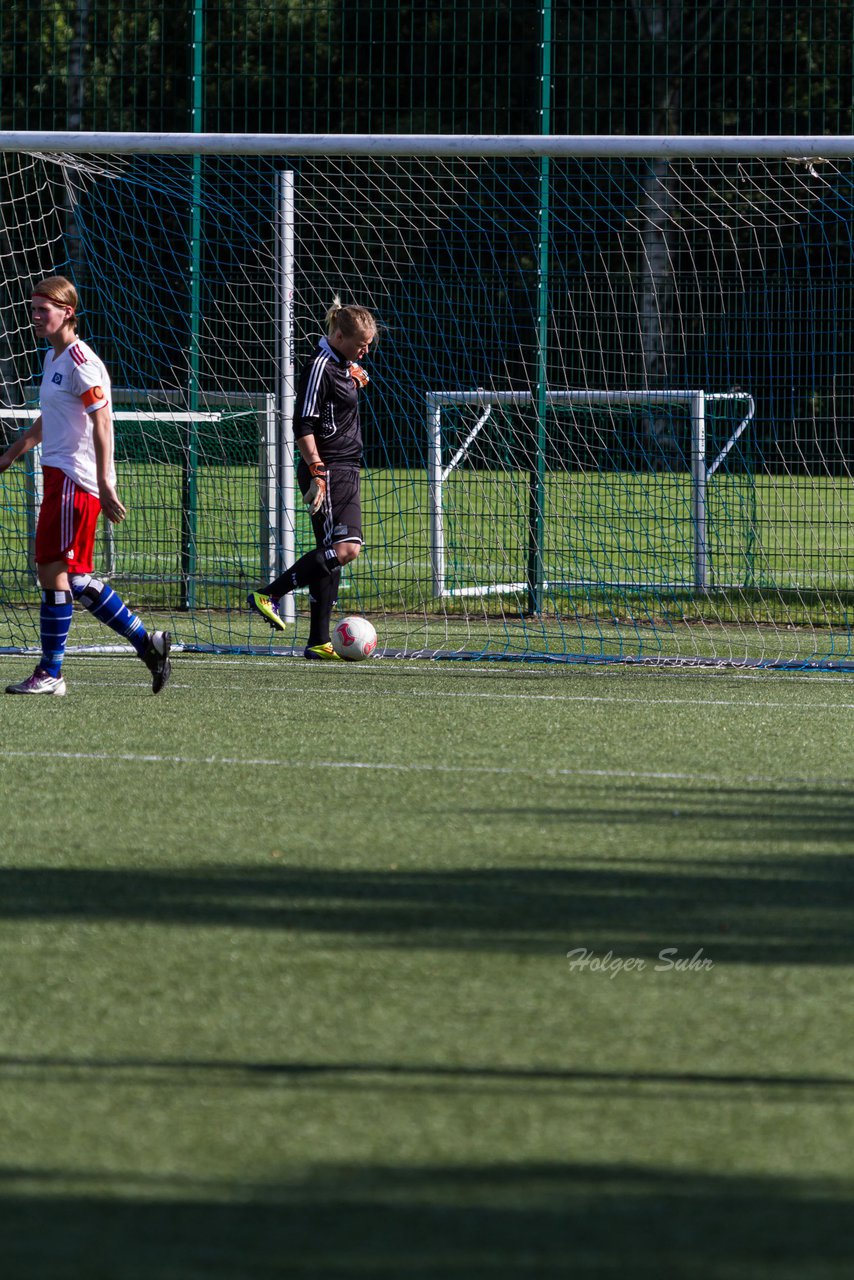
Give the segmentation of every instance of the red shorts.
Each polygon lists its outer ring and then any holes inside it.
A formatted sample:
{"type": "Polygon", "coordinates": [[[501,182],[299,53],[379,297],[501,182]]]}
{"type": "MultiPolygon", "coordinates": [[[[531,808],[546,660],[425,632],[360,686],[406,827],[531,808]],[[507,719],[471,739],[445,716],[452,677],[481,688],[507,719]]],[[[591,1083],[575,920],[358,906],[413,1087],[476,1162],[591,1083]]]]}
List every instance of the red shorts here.
{"type": "Polygon", "coordinates": [[[35,558],[37,565],[65,561],[69,570],[87,573],[92,571],[96,528],[101,509],[100,499],[77,486],[63,471],[46,465],[43,469],[44,485],[43,498],[36,529],[35,558]]]}

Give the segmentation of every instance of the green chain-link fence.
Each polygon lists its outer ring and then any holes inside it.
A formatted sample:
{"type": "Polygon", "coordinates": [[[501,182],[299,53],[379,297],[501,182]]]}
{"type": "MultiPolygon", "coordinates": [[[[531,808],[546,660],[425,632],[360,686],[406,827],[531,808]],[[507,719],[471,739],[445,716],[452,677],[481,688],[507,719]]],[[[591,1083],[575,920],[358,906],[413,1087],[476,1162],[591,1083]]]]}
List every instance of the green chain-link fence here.
{"type": "Polygon", "coordinates": [[[552,70],[551,131],[555,133],[852,133],[851,79],[854,42],[854,0],[713,0],[494,0],[394,4],[389,0],[169,0],[55,0],[35,6],[27,0],[6,0],[2,7],[2,95],[0,121],[3,129],[182,130],[197,126],[213,132],[412,132],[539,133],[543,32],[549,37],[552,70]]]}

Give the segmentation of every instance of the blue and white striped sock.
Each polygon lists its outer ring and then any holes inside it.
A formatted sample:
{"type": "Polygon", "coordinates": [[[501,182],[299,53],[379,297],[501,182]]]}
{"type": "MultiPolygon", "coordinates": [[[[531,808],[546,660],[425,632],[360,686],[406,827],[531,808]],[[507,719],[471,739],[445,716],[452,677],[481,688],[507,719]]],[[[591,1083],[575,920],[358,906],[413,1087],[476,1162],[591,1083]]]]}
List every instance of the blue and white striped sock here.
{"type": "Polygon", "coordinates": [[[42,655],[39,664],[40,669],[55,678],[60,677],[67,639],[71,625],[73,613],[73,597],[71,592],[55,590],[43,590],[40,611],[40,634],[42,649],[42,655]]]}
{"type": "Polygon", "coordinates": [[[129,641],[139,656],[143,655],[149,637],[140,618],[128,608],[117,593],[107,584],[89,575],[78,575],[71,576],[71,586],[74,596],[99,621],[105,624],[129,641]]]}

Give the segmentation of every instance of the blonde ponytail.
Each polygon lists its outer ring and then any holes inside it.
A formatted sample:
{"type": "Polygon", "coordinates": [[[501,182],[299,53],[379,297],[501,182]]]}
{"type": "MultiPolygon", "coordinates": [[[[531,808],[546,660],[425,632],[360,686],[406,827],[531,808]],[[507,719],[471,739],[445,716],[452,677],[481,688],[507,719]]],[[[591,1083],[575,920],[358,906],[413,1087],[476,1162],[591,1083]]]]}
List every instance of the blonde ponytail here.
{"type": "Polygon", "coordinates": [[[337,325],[337,319],[342,309],[343,305],[340,297],[336,294],[326,315],[325,320],[327,334],[330,334],[337,325]]]}
{"type": "Polygon", "coordinates": [[[335,295],[325,318],[327,334],[330,338],[337,329],[346,337],[361,336],[372,339],[377,335],[378,327],[375,317],[367,308],[352,304],[343,304],[339,296],[335,295]]]}

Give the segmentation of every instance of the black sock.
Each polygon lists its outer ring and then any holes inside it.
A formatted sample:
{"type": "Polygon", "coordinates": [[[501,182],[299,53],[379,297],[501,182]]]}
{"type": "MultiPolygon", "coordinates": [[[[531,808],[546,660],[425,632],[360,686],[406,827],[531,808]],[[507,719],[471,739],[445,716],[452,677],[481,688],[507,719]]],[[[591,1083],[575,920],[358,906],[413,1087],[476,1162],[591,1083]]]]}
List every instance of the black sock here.
{"type": "Polygon", "coordinates": [[[338,558],[334,548],[318,548],[304,556],[266,587],[262,588],[262,593],[276,599],[299,588],[311,586],[331,576],[339,570],[338,558]]]}
{"type": "Polygon", "coordinates": [[[310,592],[310,627],[307,648],[327,643],[330,639],[330,620],[337,596],[340,579],[340,570],[334,570],[331,575],[314,583],[310,592]]]}

